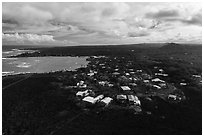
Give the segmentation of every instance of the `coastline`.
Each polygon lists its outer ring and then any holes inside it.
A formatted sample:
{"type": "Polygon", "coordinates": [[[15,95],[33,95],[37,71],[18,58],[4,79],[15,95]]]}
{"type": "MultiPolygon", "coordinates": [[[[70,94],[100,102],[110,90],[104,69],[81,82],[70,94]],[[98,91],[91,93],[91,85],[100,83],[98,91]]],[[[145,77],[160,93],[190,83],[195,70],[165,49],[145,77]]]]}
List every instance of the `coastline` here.
{"type": "MultiPolygon", "coordinates": [[[[91,57],[87,56],[83,57],[77,56],[73,57],[67,56],[68,57],[54,56],[49,56],[44,57],[23,57],[15,58],[14,63],[15,61],[14,66],[10,66],[15,68],[12,69],[17,69],[16,71],[21,71],[16,73],[15,70],[7,71],[9,70],[2,71],[2,75],[3,77],[13,75],[25,74],[30,73],[35,73],[39,74],[46,73],[44,74],[50,73],[57,72],[74,71],[79,68],[81,67],[85,67],[87,66],[89,62],[88,59],[91,57]],[[52,64],[53,60],[52,62],[53,59],[57,60],[58,64],[57,65],[63,64],[63,61],[66,61],[66,58],[68,58],[68,60],[73,58],[74,60],[70,62],[65,63],[62,68],[57,67],[56,70],[54,67],[53,70],[46,70],[48,71],[46,72],[42,72],[42,71],[47,71],[45,70],[42,68],[46,68],[46,65],[50,66],[50,64],[42,64],[43,62],[47,63],[47,61],[51,61],[52,64]],[[86,61],[84,62],[83,60],[81,63],[81,59],[84,60],[86,61]],[[74,64],[70,66],[69,63],[74,64]],[[39,69],[39,66],[40,64],[40,68],[42,69],[39,69]],[[38,67],[38,68],[35,68],[35,66],[38,67]],[[61,63],[58,62],[61,61],[61,63]],[[68,65],[67,67],[65,66],[68,65]],[[22,72],[21,70],[22,67],[22,72]],[[62,62],[61,60],[62,58],[62,62]],[[30,72],[29,70],[30,68],[30,72]],[[77,61],[74,61],[75,60],[77,61]],[[17,62],[19,63],[16,63],[17,62]]],[[[13,58],[10,58],[4,57],[3,60],[8,61],[8,63],[7,62],[5,63],[10,64],[13,65],[12,59],[13,58]]]]}

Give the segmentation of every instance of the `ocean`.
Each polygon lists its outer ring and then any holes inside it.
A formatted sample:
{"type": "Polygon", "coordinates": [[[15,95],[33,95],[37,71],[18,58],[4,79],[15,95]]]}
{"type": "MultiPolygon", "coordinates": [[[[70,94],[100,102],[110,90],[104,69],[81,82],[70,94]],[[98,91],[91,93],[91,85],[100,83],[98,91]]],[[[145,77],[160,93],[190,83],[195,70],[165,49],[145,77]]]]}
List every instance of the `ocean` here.
{"type": "Polygon", "coordinates": [[[12,75],[22,73],[46,73],[55,71],[68,70],[74,70],[80,67],[85,66],[88,64],[88,61],[85,60],[89,57],[54,57],[28,57],[12,58],[8,58],[8,56],[11,56],[20,54],[26,52],[36,52],[33,50],[24,50],[22,47],[18,46],[3,46],[2,49],[2,76],[8,75],[12,75]]]}

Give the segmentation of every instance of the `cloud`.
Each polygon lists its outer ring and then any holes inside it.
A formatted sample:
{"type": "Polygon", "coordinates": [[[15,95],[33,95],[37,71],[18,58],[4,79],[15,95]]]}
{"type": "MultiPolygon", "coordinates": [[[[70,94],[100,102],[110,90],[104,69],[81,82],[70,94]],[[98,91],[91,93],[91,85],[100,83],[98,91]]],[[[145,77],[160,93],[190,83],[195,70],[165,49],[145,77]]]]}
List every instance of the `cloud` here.
{"type": "MultiPolygon", "coordinates": [[[[176,30],[185,26],[192,26],[192,31],[196,30],[199,34],[199,32],[196,28],[201,26],[202,22],[202,17],[200,4],[194,3],[195,4],[177,3],[124,3],[120,2],[116,3],[97,3],[80,2],[76,3],[72,2],[47,3],[49,2],[39,3],[8,3],[4,2],[2,6],[2,29],[4,34],[13,34],[17,33],[23,40],[21,38],[11,37],[11,40],[16,39],[19,41],[33,41],[34,33],[36,41],[43,41],[40,37],[45,36],[51,36],[54,41],[50,40],[54,43],[62,41],[61,43],[69,43],[70,41],[82,43],[82,44],[86,41],[93,43],[98,42],[102,43],[106,40],[109,42],[113,41],[114,44],[117,40],[121,41],[125,39],[130,38],[131,42],[135,42],[131,37],[139,37],[145,41],[147,36],[151,41],[153,37],[152,32],[157,36],[166,31],[174,30],[170,33],[174,34],[176,30]]],[[[45,42],[49,42],[49,40],[43,40],[45,42]]],[[[140,42],[138,38],[136,42],[140,42]]],[[[187,30],[181,30],[185,32],[187,30]]],[[[167,34],[166,37],[170,37],[167,34]]]]}
{"type": "Polygon", "coordinates": [[[47,21],[54,19],[53,18],[52,14],[46,11],[41,10],[34,7],[27,5],[23,5],[25,6],[10,9],[4,8],[3,11],[3,23],[13,23],[23,25],[44,25],[48,22],[47,21]]]}
{"type": "Polygon", "coordinates": [[[150,35],[149,33],[145,31],[140,31],[142,32],[128,32],[127,36],[130,37],[142,37],[150,35]]]}
{"type": "Polygon", "coordinates": [[[202,26],[202,14],[198,13],[199,14],[196,14],[185,20],[180,20],[183,22],[189,24],[202,26]]]}
{"type": "Polygon", "coordinates": [[[202,14],[201,9],[198,13],[188,16],[188,17],[180,15],[180,13],[178,11],[174,10],[161,10],[161,11],[154,13],[147,13],[145,16],[145,17],[159,20],[171,22],[179,22],[189,25],[197,25],[202,26],[202,14]]]}
{"type": "Polygon", "coordinates": [[[2,40],[4,45],[4,43],[7,44],[25,44],[23,45],[31,44],[40,45],[38,44],[47,45],[68,45],[66,46],[73,45],[78,45],[80,44],[74,41],[68,40],[58,40],[53,37],[55,36],[50,35],[46,35],[30,34],[21,34],[17,33],[13,34],[6,34],[2,33],[2,40]]]}
{"type": "Polygon", "coordinates": [[[8,41],[16,43],[27,43],[31,44],[29,43],[35,44],[40,43],[38,44],[43,43],[51,43],[56,42],[53,38],[53,36],[49,35],[45,35],[29,34],[17,34],[19,33],[11,34],[6,34],[2,33],[2,40],[6,42],[8,41]]]}
{"type": "Polygon", "coordinates": [[[178,11],[174,10],[161,10],[155,13],[147,13],[145,16],[148,18],[154,18],[158,19],[167,18],[178,17],[179,15],[178,11]]]}
{"type": "Polygon", "coordinates": [[[153,29],[157,27],[158,27],[158,25],[162,22],[153,19],[149,19],[138,17],[127,17],[129,18],[121,19],[114,19],[114,21],[121,22],[123,22],[127,24],[129,28],[130,27],[141,28],[149,29],[153,29]]]}

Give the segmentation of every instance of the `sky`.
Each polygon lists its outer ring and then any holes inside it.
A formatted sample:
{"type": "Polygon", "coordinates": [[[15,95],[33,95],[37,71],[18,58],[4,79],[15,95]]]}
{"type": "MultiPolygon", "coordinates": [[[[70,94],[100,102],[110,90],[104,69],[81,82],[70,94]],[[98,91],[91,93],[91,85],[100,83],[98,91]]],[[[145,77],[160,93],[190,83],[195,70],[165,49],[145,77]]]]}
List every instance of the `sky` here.
{"type": "Polygon", "coordinates": [[[94,3],[89,2],[85,3],[73,3],[69,2],[65,3],[44,3],[40,2],[36,3],[24,3],[20,2],[18,3],[8,2],[10,3],[2,2],[2,41],[3,45],[63,45],[67,46],[95,44],[101,45],[106,44],[123,44],[146,43],[164,43],[168,42],[185,43],[194,43],[198,44],[202,43],[202,3],[160,3],[156,2],[150,3],[143,3],[139,2],[129,3],[104,3],[100,2],[94,3]]]}

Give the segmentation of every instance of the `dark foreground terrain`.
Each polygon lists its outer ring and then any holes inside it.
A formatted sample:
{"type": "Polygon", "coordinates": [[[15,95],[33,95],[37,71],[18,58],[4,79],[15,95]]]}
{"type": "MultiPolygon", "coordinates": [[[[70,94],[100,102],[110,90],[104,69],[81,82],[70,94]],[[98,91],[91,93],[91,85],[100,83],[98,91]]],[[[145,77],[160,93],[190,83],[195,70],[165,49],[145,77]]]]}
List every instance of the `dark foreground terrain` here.
{"type": "Polygon", "coordinates": [[[42,134],[46,135],[51,134],[77,134],[81,135],[90,134],[117,134],[145,134],[149,135],[154,134],[202,134],[202,87],[201,83],[202,67],[202,54],[201,46],[188,46],[173,44],[167,44],[162,47],[145,47],[130,45],[126,46],[94,47],[87,47],[81,48],[75,47],[61,48],[37,49],[41,52],[23,54],[18,56],[24,57],[33,56],[66,56],[70,55],[75,56],[105,56],[103,57],[89,57],[89,65],[85,68],[80,68],[75,71],[63,72],[58,72],[47,74],[30,74],[10,76],[3,77],[2,86],[2,134],[32,134],[37,135],[42,134]],[[75,85],[81,80],[85,81],[87,88],[93,91],[92,96],[96,96],[100,94],[114,99],[108,106],[89,105],[87,106],[82,103],[81,99],[76,97],[76,91],[83,90],[75,85]],[[130,94],[137,95],[141,102],[141,107],[142,111],[139,113],[134,113],[126,103],[121,104],[117,102],[116,97],[119,94],[130,94]],[[164,80],[168,86],[160,89],[155,89],[150,86],[152,83],[145,84],[143,81],[148,79],[150,80],[158,77],[164,80]],[[131,91],[121,91],[120,86],[129,85],[134,82],[137,86],[131,87],[131,91]],[[113,84],[113,87],[103,86],[99,85],[97,81],[108,81],[113,84]],[[178,101],[167,99],[169,94],[173,94],[183,98],[178,101]],[[159,68],[162,68],[167,77],[155,75],[159,68]],[[98,72],[92,76],[87,75],[91,71],[98,72]],[[137,78],[140,80],[134,81],[128,80],[128,78],[137,78]],[[117,68],[118,76],[113,75],[117,68]],[[129,70],[134,73],[130,75],[129,70]],[[145,75],[151,77],[146,79],[145,75]],[[137,72],[137,70],[142,70],[142,72],[137,72]],[[185,83],[185,85],[180,84],[185,83]]]}

